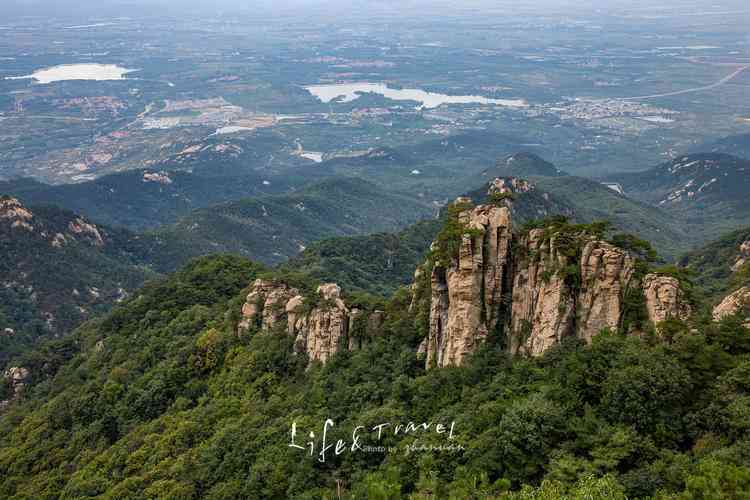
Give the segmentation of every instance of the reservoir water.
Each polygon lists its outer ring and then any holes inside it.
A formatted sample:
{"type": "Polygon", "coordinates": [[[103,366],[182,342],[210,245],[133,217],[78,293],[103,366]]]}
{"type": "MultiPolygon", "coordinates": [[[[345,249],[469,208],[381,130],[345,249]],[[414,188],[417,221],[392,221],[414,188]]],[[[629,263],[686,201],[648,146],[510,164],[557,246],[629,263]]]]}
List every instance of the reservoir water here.
{"type": "Polygon", "coordinates": [[[421,103],[420,109],[432,109],[444,104],[482,104],[512,107],[524,107],[528,105],[524,99],[495,99],[473,95],[461,95],[455,96],[430,92],[419,89],[411,89],[407,88],[399,89],[391,88],[383,83],[374,83],[362,82],[356,83],[304,86],[304,88],[323,103],[335,102],[350,102],[359,98],[362,93],[375,93],[390,99],[399,101],[415,101],[421,103]]]}
{"type": "Polygon", "coordinates": [[[122,80],[127,73],[133,72],[138,70],[125,68],[112,64],[69,64],[40,69],[29,75],[13,77],[5,77],[10,80],[21,79],[33,79],[37,83],[42,84],[46,84],[59,81],[74,80],[122,80]]]}

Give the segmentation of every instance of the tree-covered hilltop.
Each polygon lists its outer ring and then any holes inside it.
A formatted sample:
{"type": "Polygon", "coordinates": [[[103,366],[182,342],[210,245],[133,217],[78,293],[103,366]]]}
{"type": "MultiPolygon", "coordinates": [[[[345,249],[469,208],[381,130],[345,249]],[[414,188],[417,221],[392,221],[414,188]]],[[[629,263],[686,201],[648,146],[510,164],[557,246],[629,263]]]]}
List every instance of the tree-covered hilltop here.
{"type": "Polygon", "coordinates": [[[172,276],[148,286],[101,319],[84,324],[73,335],[17,360],[32,372],[27,386],[0,418],[0,495],[4,498],[334,498],[472,498],[681,498],[743,498],[750,490],[750,444],[746,419],[750,408],[750,332],[732,317],[718,323],[697,317],[691,325],[674,321],[669,342],[611,332],[598,335],[590,346],[570,338],[538,357],[509,356],[492,336],[463,366],[428,370],[415,352],[419,339],[407,290],[397,291],[384,306],[385,321],[360,350],[340,352],[326,364],[307,367],[306,355],[296,354],[285,327],[236,333],[249,284],[257,277],[274,275],[239,257],[220,256],[199,259],[172,276]],[[352,433],[359,425],[370,429],[385,423],[393,424],[377,441],[377,432],[360,432],[368,451],[351,451],[352,433]],[[328,449],[321,463],[321,434],[327,418],[334,421],[325,441],[346,440],[345,450],[328,449]],[[396,424],[431,423],[432,432],[394,432],[396,424]],[[312,458],[307,447],[310,431],[315,433],[312,458]],[[297,443],[305,449],[290,447],[293,424],[297,443]]]}

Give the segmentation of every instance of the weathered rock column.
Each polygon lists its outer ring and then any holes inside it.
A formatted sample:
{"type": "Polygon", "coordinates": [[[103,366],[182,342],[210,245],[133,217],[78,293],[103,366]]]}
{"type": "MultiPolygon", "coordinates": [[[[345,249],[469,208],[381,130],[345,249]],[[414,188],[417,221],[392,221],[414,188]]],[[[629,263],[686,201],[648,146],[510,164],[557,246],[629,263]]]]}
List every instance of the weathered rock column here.
{"type": "Polygon", "coordinates": [[[526,254],[518,263],[513,284],[512,302],[509,335],[509,348],[512,353],[523,353],[535,356],[540,355],[563,338],[574,333],[575,304],[573,292],[565,281],[564,276],[560,271],[567,266],[576,264],[556,250],[554,236],[545,240],[545,229],[533,229],[520,242],[521,251],[526,254]]]}
{"type": "Polygon", "coordinates": [[[581,287],[577,302],[577,336],[590,343],[593,337],[605,329],[618,329],[624,310],[624,297],[631,280],[634,270],[634,264],[632,259],[624,250],[602,241],[592,241],[586,244],[582,252],[580,272],[581,280],[581,287]]]}
{"type": "Polygon", "coordinates": [[[658,328],[658,324],[669,319],[673,319],[684,320],[688,319],[691,313],[691,307],[687,302],[684,292],[681,287],[679,280],[673,277],[665,276],[651,273],[645,276],[643,282],[643,288],[649,320],[658,328]]]}
{"type": "Polygon", "coordinates": [[[435,366],[461,365],[467,355],[475,351],[478,346],[497,325],[510,262],[509,255],[512,234],[509,208],[483,205],[461,212],[458,217],[461,223],[472,231],[462,236],[458,256],[449,263],[436,263],[431,276],[431,299],[429,335],[426,346],[428,367],[435,366]]]}

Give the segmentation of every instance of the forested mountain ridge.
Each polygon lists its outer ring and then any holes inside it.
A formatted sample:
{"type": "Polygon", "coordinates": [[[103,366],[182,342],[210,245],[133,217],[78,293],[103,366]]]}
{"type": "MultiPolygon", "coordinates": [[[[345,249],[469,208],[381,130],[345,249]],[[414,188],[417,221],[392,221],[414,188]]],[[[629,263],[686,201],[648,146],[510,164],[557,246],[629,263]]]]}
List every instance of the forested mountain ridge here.
{"type": "Polygon", "coordinates": [[[435,209],[428,203],[402,195],[385,193],[371,184],[354,179],[342,179],[314,185],[293,194],[245,199],[194,212],[173,225],[141,233],[106,226],[81,215],[49,205],[26,205],[11,197],[0,198],[0,226],[3,263],[0,267],[0,333],[0,365],[4,365],[9,357],[41,337],[65,334],[88,318],[106,311],[150,278],[179,268],[192,258],[214,253],[229,252],[244,254],[265,262],[276,263],[295,255],[311,242],[334,234],[345,235],[381,230],[395,230],[433,214],[435,209]]]}
{"type": "MultiPolygon", "coordinates": [[[[347,498],[698,498],[737,497],[750,488],[747,428],[749,331],[732,317],[716,323],[701,312],[706,306],[693,304],[690,318],[671,317],[656,334],[635,335],[626,323],[584,339],[568,335],[532,357],[510,352],[502,331],[490,330],[455,367],[429,368],[418,346],[428,335],[417,288],[403,289],[386,300],[370,301],[307,278],[265,271],[240,257],[210,257],[197,260],[173,276],[146,287],[102,319],[85,324],[70,337],[17,360],[28,372],[23,380],[6,382],[5,395],[19,393],[0,418],[0,493],[7,498],[58,496],[248,498],[335,498],[337,489],[347,498]],[[444,422],[453,437],[435,432],[363,434],[366,444],[385,446],[385,451],[326,453],[318,434],[312,439],[313,453],[288,446],[295,427],[301,435],[321,430],[326,418],[335,421],[328,438],[351,441],[355,426],[370,428],[384,422],[444,422]],[[321,344],[310,340],[326,332],[351,332],[355,342],[321,344]],[[335,349],[311,364],[325,344],[335,349]],[[282,297],[296,304],[279,309],[282,297]],[[424,452],[423,445],[444,451],[424,452]]],[[[478,222],[495,228],[491,214],[507,213],[508,197],[495,197],[490,205],[452,210],[436,241],[432,256],[449,266],[471,257],[464,242],[480,237],[478,222]]],[[[605,225],[571,225],[559,218],[518,228],[518,238],[549,245],[574,258],[583,248],[574,242],[600,238],[605,225]]],[[[601,248],[619,248],[636,260],[654,258],[647,244],[637,239],[615,235],[601,248]]],[[[582,286],[568,265],[539,270],[541,283],[559,278],[573,286],[582,286]]],[[[654,269],[684,287],[690,285],[679,271],[654,269]]],[[[518,258],[555,263],[533,250],[518,258]]],[[[583,259],[579,269],[589,269],[590,259],[583,259]]],[[[452,292],[450,300],[471,300],[452,292]]],[[[470,270],[486,274],[491,267],[470,270]]]]}
{"type": "Polygon", "coordinates": [[[38,337],[65,333],[85,319],[107,310],[111,304],[123,300],[149,277],[156,275],[145,266],[141,266],[136,256],[129,251],[131,235],[125,231],[115,230],[94,224],[82,216],[50,206],[27,207],[14,198],[3,196],[0,200],[0,252],[4,256],[0,265],[0,331],[4,332],[0,341],[0,365],[20,347],[38,337]]]}
{"type": "Polygon", "coordinates": [[[157,257],[161,262],[183,263],[189,258],[216,252],[238,253],[267,264],[280,263],[297,254],[312,242],[332,237],[383,231],[393,231],[434,215],[438,208],[430,202],[411,195],[389,192],[371,183],[353,177],[324,180],[293,193],[243,199],[196,210],[171,225],[161,227],[145,234],[163,244],[157,257]]]}

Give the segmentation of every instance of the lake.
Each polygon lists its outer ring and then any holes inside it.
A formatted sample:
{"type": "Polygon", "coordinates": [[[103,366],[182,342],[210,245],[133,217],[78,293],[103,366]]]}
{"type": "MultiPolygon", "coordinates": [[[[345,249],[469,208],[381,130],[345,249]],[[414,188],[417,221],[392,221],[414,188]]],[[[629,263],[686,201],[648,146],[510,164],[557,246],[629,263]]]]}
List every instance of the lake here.
{"type": "Polygon", "coordinates": [[[383,83],[371,83],[364,82],[360,83],[317,85],[303,87],[323,103],[335,102],[350,102],[359,98],[362,93],[375,93],[395,101],[415,101],[421,103],[420,109],[433,109],[445,104],[482,104],[512,107],[524,107],[528,105],[524,99],[495,99],[473,95],[461,95],[455,96],[430,92],[419,89],[399,89],[391,88],[383,83]]]}
{"type": "Polygon", "coordinates": [[[138,71],[134,69],[128,69],[112,64],[95,64],[69,64],[40,69],[29,75],[13,77],[5,77],[10,80],[23,79],[32,79],[41,84],[46,84],[59,81],[74,80],[122,80],[127,73],[138,71]]]}

